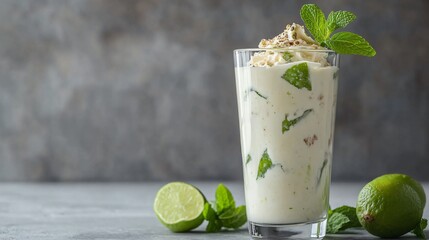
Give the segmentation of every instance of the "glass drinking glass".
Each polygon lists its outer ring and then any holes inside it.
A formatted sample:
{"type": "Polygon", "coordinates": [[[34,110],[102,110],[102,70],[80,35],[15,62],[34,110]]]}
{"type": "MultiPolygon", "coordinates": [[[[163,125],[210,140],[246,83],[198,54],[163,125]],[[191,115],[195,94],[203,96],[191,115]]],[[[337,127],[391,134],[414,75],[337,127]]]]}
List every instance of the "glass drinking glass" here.
{"type": "Polygon", "coordinates": [[[250,235],[254,238],[321,238],[325,237],[327,213],[329,206],[329,195],[335,113],[337,94],[339,55],[329,50],[293,49],[236,49],[234,53],[236,84],[239,115],[245,196],[250,235]]]}

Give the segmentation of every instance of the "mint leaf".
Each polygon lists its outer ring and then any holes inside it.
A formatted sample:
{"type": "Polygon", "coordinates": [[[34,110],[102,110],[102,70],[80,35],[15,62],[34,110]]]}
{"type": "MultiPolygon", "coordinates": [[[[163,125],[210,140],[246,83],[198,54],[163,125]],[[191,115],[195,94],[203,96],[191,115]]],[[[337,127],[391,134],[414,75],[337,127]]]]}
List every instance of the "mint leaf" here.
{"type": "Polygon", "coordinates": [[[426,239],[425,232],[424,234],[424,229],[427,227],[428,221],[427,219],[422,218],[421,222],[419,223],[415,229],[410,232],[414,233],[418,238],[422,239],[426,239]]]}
{"type": "Polygon", "coordinates": [[[224,214],[220,215],[219,218],[223,226],[223,227],[236,229],[240,227],[247,222],[246,207],[243,205],[236,208],[232,211],[229,211],[224,214]]]}
{"type": "Polygon", "coordinates": [[[231,193],[227,187],[222,184],[219,184],[216,190],[215,196],[216,202],[217,214],[221,215],[221,214],[230,209],[234,209],[235,207],[235,202],[233,197],[231,193]]]}
{"type": "Polygon", "coordinates": [[[335,212],[333,212],[328,218],[327,227],[326,232],[332,234],[339,232],[344,225],[350,222],[349,218],[345,215],[341,213],[335,212]]]}
{"type": "Polygon", "coordinates": [[[293,66],[287,70],[286,71],[282,77],[285,80],[291,84],[299,89],[305,88],[309,90],[310,92],[312,89],[311,83],[309,80],[309,72],[307,63],[304,62],[293,66]]]}
{"type": "Polygon", "coordinates": [[[221,230],[222,226],[222,224],[220,220],[217,219],[213,221],[209,221],[208,225],[206,227],[206,232],[210,233],[219,232],[221,230]]]}
{"type": "Polygon", "coordinates": [[[246,165],[253,159],[251,157],[249,153],[247,156],[246,165]]]}
{"type": "Polygon", "coordinates": [[[210,201],[209,202],[211,207],[216,213],[217,211],[216,201],[214,200],[210,201]]]}
{"type": "Polygon", "coordinates": [[[356,209],[355,207],[345,206],[345,205],[332,210],[331,211],[331,212],[336,213],[340,213],[346,216],[349,220],[349,222],[348,223],[343,225],[340,230],[344,230],[350,228],[357,227],[361,227],[361,225],[356,214],[356,209]]]}
{"type": "Polygon", "coordinates": [[[303,5],[300,11],[301,18],[303,21],[306,27],[312,35],[316,41],[320,43],[326,40],[329,35],[327,37],[326,34],[327,26],[325,16],[321,9],[316,5],[314,4],[307,4],[303,5]]]}
{"type": "Polygon", "coordinates": [[[350,12],[346,11],[332,11],[328,16],[327,23],[327,27],[328,29],[326,39],[330,37],[328,36],[334,31],[340,28],[343,28],[356,19],[356,15],[350,12]]]}
{"type": "Polygon", "coordinates": [[[208,221],[213,221],[217,219],[217,215],[215,211],[212,207],[210,203],[206,202],[204,206],[203,215],[204,219],[208,221]]]}
{"type": "Polygon", "coordinates": [[[296,124],[302,119],[308,115],[312,110],[313,109],[308,109],[304,111],[304,113],[300,116],[294,119],[290,120],[288,120],[288,116],[286,113],[285,119],[282,123],[282,133],[286,132],[286,131],[290,130],[291,127],[296,124]]]}
{"type": "Polygon", "coordinates": [[[229,210],[223,212],[223,213],[219,215],[219,219],[228,219],[234,217],[235,213],[235,208],[232,208],[228,209],[229,210]]]}
{"type": "Polygon", "coordinates": [[[329,209],[328,214],[327,229],[327,233],[333,234],[347,229],[350,228],[357,227],[361,227],[361,225],[357,217],[356,212],[356,208],[348,206],[342,206],[330,211],[329,209]]]}
{"type": "Polygon", "coordinates": [[[260,178],[264,178],[265,176],[265,174],[268,170],[269,169],[273,167],[273,165],[266,148],[260,160],[258,168],[258,172],[256,180],[257,180],[260,178]]]}
{"type": "Polygon", "coordinates": [[[203,215],[204,219],[208,221],[208,225],[206,227],[206,232],[210,232],[211,233],[220,231],[222,227],[222,224],[218,217],[217,213],[216,212],[213,208],[211,204],[208,202],[206,202],[204,206],[203,215]]]}
{"type": "Polygon", "coordinates": [[[334,34],[331,38],[325,41],[325,44],[331,49],[338,53],[343,54],[352,54],[366,56],[371,57],[376,55],[376,51],[372,47],[364,38],[356,34],[349,32],[339,32],[334,34]]]}

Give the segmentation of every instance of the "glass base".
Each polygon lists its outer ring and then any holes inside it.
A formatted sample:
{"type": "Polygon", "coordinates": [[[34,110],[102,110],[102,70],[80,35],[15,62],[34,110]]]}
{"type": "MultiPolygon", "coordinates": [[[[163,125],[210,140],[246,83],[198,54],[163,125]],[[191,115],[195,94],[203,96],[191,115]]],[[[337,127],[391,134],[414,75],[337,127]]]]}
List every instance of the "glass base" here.
{"type": "Polygon", "coordinates": [[[252,238],[257,239],[321,239],[325,236],[326,232],[326,227],[327,219],[322,219],[319,221],[305,223],[289,224],[262,224],[251,222],[249,220],[249,232],[252,238]]]}

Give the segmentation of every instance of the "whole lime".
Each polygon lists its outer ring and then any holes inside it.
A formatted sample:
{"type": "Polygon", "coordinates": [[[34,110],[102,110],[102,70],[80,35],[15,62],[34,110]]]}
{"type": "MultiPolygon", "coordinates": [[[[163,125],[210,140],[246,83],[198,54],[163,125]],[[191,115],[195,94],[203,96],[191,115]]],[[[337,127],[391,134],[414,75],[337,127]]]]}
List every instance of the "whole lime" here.
{"type": "Polygon", "coordinates": [[[154,205],[154,210],[159,221],[169,229],[174,232],[183,232],[191,230],[199,226],[204,221],[203,212],[206,200],[202,193],[195,187],[189,184],[181,182],[172,182],[162,187],[158,192],[155,198],[154,205]]]}
{"type": "Polygon", "coordinates": [[[377,178],[366,184],[360,192],[358,198],[356,210],[357,217],[364,228],[370,233],[376,236],[384,238],[393,238],[398,237],[414,229],[420,222],[423,212],[426,200],[426,196],[423,188],[420,183],[408,176],[403,174],[387,174],[377,178]]]}

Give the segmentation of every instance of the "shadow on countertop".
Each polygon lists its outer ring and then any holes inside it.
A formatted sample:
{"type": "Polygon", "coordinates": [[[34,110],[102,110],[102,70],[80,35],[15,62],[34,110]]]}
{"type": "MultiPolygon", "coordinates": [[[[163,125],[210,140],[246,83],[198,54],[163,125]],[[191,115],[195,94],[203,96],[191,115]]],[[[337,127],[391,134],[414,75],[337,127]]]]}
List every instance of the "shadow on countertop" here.
{"type": "MultiPolygon", "coordinates": [[[[362,229],[354,229],[356,230],[345,231],[341,233],[337,234],[327,234],[324,240],[349,239],[350,240],[365,240],[382,239],[375,236],[369,234],[369,233],[362,229]]],[[[399,238],[391,238],[394,239],[419,239],[414,235],[410,233],[409,233],[405,235],[404,235],[399,238]]],[[[428,239],[429,235],[429,230],[425,230],[426,239],[428,239]]],[[[389,238],[384,238],[387,239],[389,238]]]]}

